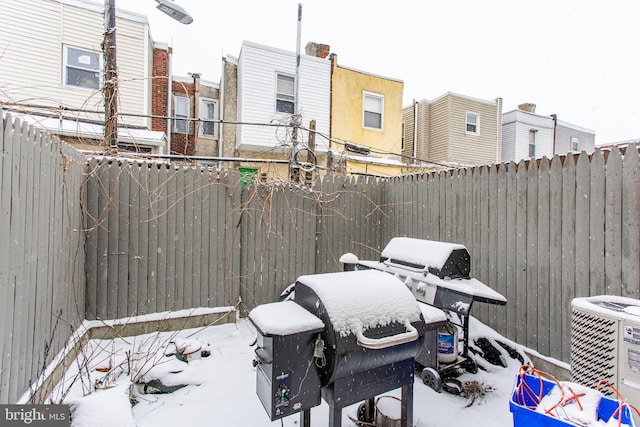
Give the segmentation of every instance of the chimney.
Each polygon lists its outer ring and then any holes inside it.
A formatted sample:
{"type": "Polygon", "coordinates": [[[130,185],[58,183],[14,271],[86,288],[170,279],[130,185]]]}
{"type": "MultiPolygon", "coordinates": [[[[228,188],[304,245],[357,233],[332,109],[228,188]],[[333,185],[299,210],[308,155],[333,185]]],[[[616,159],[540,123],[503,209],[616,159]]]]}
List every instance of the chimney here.
{"type": "Polygon", "coordinates": [[[519,105],[518,104],[518,109],[522,111],[533,113],[535,113],[536,108],[536,104],[530,103],[524,103],[519,105]]]}
{"type": "Polygon", "coordinates": [[[330,54],[330,47],[329,45],[312,42],[308,42],[305,48],[305,53],[309,56],[313,56],[324,59],[330,54]]]}

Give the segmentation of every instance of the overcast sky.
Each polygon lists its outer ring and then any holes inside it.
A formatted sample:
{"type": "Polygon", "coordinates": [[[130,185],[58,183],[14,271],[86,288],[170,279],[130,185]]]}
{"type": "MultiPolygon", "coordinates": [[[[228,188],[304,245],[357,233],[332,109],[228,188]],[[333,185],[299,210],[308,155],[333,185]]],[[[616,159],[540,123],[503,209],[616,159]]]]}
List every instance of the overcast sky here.
{"type": "Polygon", "coordinates": [[[503,98],[503,113],[512,110],[525,101],[535,103],[539,114],[557,114],[561,120],[596,131],[596,144],[602,144],[640,137],[640,33],[639,29],[640,3],[636,0],[613,1],[573,0],[483,0],[386,0],[233,0],[219,1],[181,0],[177,1],[195,18],[191,25],[180,24],[156,9],[154,0],[117,1],[117,7],[147,15],[154,41],[166,41],[174,48],[173,74],[185,76],[190,72],[199,72],[205,80],[219,82],[222,56],[239,56],[242,41],[246,40],[292,51],[296,49],[297,5],[302,2],[302,50],[308,41],[329,44],[340,65],[404,81],[404,106],[421,99],[431,100],[449,91],[482,99],[503,98]]]}

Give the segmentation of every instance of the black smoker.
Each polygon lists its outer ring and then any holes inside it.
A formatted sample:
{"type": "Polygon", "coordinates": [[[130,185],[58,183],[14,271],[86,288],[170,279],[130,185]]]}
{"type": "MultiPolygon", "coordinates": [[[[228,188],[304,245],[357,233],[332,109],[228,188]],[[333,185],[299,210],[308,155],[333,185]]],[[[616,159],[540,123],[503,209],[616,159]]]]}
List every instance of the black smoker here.
{"type": "Polygon", "coordinates": [[[376,395],[401,387],[401,424],[405,427],[413,426],[413,387],[415,363],[414,359],[420,350],[426,326],[417,302],[407,287],[398,279],[388,274],[373,270],[358,271],[302,276],[296,281],[294,300],[259,306],[250,312],[249,318],[258,330],[258,336],[255,363],[257,367],[257,393],[272,421],[297,412],[301,412],[301,426],[310,427],[310,408],[319,404],[321,395],[329,406],[329,427],[340,427],[343,408],[363,400],[371,402],[376,395]]]}

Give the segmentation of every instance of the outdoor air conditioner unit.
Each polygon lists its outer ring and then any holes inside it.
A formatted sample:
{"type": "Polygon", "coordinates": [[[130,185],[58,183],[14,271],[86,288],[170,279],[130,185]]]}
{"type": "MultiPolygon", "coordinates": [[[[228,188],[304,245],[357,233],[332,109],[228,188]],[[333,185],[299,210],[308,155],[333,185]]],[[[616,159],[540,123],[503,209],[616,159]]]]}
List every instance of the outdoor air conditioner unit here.
{"type": "MultiPolygon", "coordinates": [[[[614,296],[594,296],[573,299],[571,305],[571,375],[572,381],[592,388],[596,387],[599,381],[606,380],[616,388],[625,398],[628,403],[640,408],[640,300],[614,296]]],[[[607,396],[618,399],[614,392],[607,386],[600,390],[607,396]]],[[[634,421],[639,422],[637,415],[634,421]]]]}

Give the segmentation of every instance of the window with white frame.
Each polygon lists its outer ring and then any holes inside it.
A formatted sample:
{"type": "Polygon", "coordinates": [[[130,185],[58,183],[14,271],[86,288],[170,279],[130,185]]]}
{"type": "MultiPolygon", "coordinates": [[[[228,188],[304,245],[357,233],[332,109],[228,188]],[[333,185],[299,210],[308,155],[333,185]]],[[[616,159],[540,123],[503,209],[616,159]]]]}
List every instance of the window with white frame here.
{"type": "Polygon", "coordinates": [[[384,97],[383,95],[367,92],[363,92],[363,127],[382,130],[384,109],[384,97]]]}
{"type": "Polygon", "coordinates": [[[480,119],[478,114],[471,112],[467,112],[466,115],[466,133],[477,134],[479,134],[479,123],[480,119]]]}
{"type": "Polygon", "coordinates": [[[571,137],[571,151],[575,152],[579,152],[580,151],[579,138],[577,137],[571,137]]]}
{"type": "Polygon", "coordinates": [[[530,129],[529,134],[529,157],[533,159],[536,155],[536,140],[537,130],[530,129]]]}
{"type": "Polygon", "coordinates": [[[291,114],[295,114],[295,78],[289,75],[277,73],[276,100],[276,112],[291,114]]]}
{"type": "Polygon", "coordinates": [[[199,129],[198,136],[204,138],[217,139],[218,135],[218,123],[210,120],[218,120],[218,101],[216,100],[205,98],[200,98],[199,118],[202,120],[199,129]]]}
{"type": "Polygon", "coordinates": [[[189,132],[190,105],[190,99],[186,96],[174,96],[174,124],[173,129],[174,133],[183,134],[188,134],[189,132]]]}
{"type": "Polygon", "coordinates": [[[73,86],[91,89],[99,89],[101,81],[100,76],[102,57],[101,53],[95,51],[72,47],[64,44],[63,49],[63,84],[69,86],[73,86]]]}

